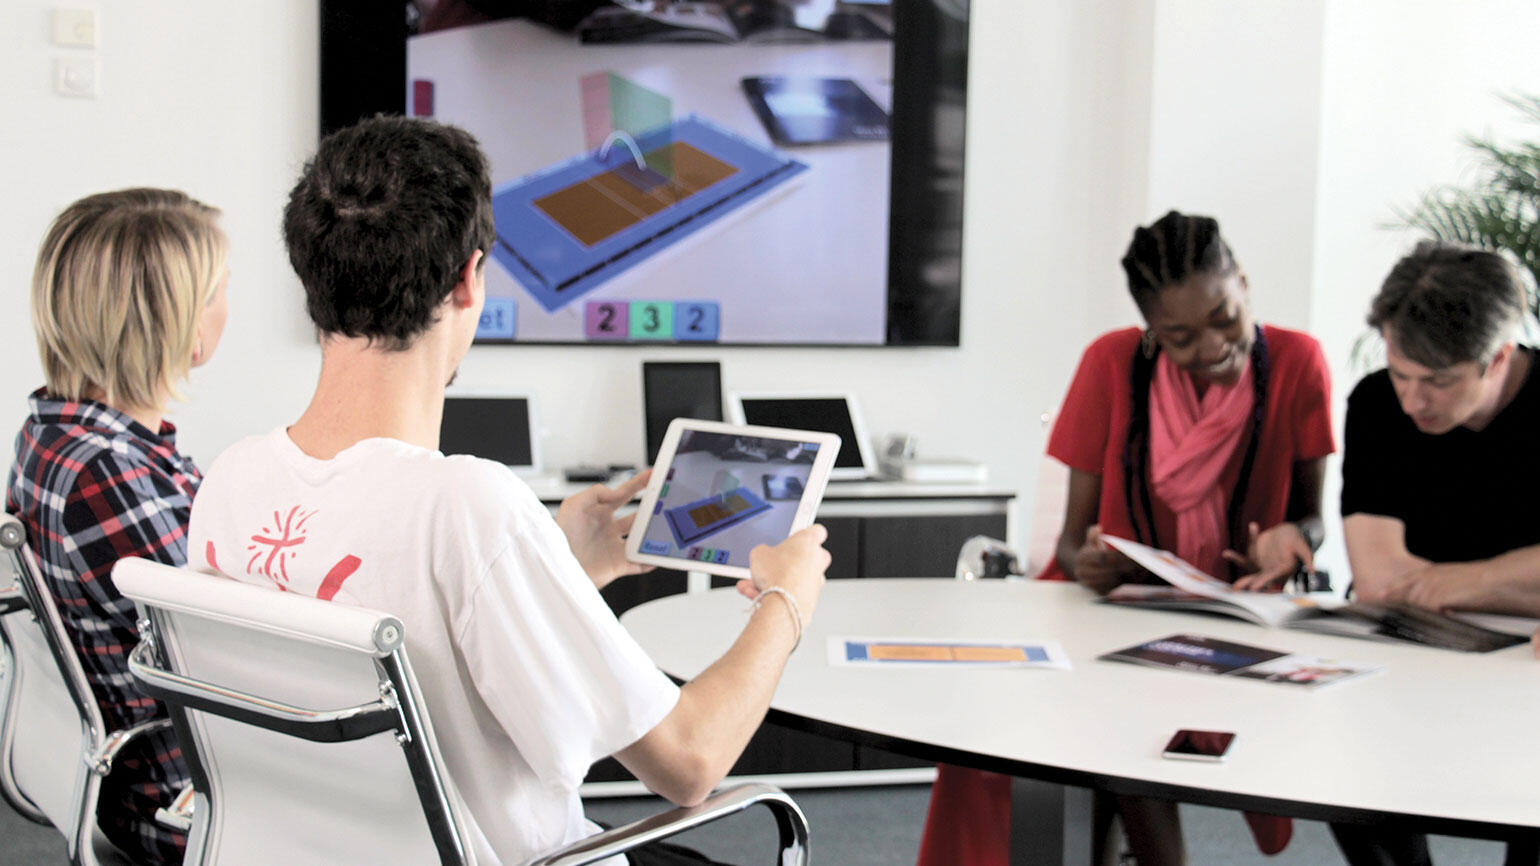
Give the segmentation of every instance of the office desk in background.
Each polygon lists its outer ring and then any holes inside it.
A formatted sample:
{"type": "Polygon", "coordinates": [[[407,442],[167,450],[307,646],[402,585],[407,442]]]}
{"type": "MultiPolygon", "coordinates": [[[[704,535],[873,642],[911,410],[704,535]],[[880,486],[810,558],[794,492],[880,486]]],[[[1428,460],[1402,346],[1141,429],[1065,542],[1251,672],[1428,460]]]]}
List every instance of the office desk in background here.
{"type": "MultiPolygon", "coordinates": [[[[892,751],[1036,780],[1017,785],[1014,862],[1085,862],[1089,841],[1089,788],[1321,820],[1362,821],[1414,819],[1433,832],[1501,839],[1540,826],[1540,667],[1527,645],[1481,655],[1264,628],[1222,617],[1097,606],[1089,592],[1074,584],[1022,581],[832,581],[771,703],[773,721],[892,751]],[[1097,661],[1101,653],[1182,631],[1273,648],[1384,665],[1377,674],[1316,689],[1097,661]],[[832,636],[1058,640],[1069,654],[1075,669],[862,669],[829,665],[826,640],[832,636]],[[1226,763],[1210,764],[1162,759],[1161,746],[1182,727],[1230,730],[1239,735],[1226,763]]],[[[621,620],[665,672],[687,680],[724,652],[745,623],[746,603],[729,589],[652,601],[629,612],[621,620]]]]}

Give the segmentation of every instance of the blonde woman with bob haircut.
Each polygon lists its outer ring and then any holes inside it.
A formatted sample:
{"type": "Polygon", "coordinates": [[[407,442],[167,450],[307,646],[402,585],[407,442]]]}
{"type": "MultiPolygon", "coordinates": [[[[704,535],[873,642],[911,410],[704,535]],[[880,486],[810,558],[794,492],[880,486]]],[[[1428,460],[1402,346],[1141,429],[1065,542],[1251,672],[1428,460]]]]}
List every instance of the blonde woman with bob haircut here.
{"type": "MultiPolygon", "coordinates": [[[[189,371],[207,361],[217,346],[226,320],[227,241],[217,222],[219,211],[174,190],[128,189],[89,196],[72,204],[54,220],[40,247],[32,284],[31,313],[47,384],[29,397],[30,413],[16,439],[16,457],[7,482],[6,509],[22,520],[109,729],[121,729],[167,715],[163,706],[136,691],[127,672],[127,655],[138,641],[135,608],[111,585],[110,569],[122,557],[138,556],[178,566],[187,562],[186,531],[201,472],[176,446],[175,428],[162,417],[189,371]]],[[[186,837],[157,824],[152,816],[189,781],[179,747],[168,731],[137,739],[117,758],[101,789],[97,818],[103,834],[138,863],[180,863],[186,837]]]]}

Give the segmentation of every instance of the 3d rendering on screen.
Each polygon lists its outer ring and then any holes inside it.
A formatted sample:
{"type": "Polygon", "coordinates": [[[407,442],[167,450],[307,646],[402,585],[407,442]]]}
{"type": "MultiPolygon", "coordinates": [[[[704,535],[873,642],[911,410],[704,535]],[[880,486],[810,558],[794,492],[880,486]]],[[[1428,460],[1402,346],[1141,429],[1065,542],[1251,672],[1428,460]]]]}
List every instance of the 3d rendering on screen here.
{"type": "MultiPolygon", "coordinates": [[[[556,312],[640,263],[772,191],[806,171],[807,166],[731,133],[698,116],[689,116],[631,136],[618,133],[598,148],[503,186],[494,194],[493,209],[498,236],[493,256],[547,312],[556,312]]],[[[639,330],[639,336],[648,333],[643,317],[595,318],[584,334],[591,339],[624,338],[639,330]]],[[[687,318],[671,315],[674,328],[655,336],[691,339],[687,318]]]]}
{"type": "Polygon", "coordinates": [[[856,345],[956,343],[959,284],[950,261],[959,257],[962,112],[935,110],[940,102],[958,106],[966,77],[938,80],[901,59],[941,51],[924,3],[870,3],[787,14],[786,3],[747,1],[603,6],[578,23],[558,25],[519,17],[416,33],[407,39],[407,110],[466,128],[484,145],[492,166],[496,236],[478,342],[819,344],[856,345]],[[899,195],[917,198],[894,220],[899,195]]]}
{"type": "Polygon", "coordinates": [[[749,551],[759,543],[774,544],[788,535],[819,449],[818,443],[691,430],[684,432],[665,471],[665,478],[644,529],[639,552],[726,565],[747,566],[749,551]]]}

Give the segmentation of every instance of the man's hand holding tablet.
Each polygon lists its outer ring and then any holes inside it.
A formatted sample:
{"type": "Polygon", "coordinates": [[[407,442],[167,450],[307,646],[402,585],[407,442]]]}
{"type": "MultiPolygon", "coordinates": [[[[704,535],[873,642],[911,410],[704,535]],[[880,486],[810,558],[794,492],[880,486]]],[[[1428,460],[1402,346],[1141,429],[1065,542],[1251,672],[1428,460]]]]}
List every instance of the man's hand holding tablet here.
{"type": "Polygon", "coordinates": [[[825,581],[825,573],[831,561],[831,555],[821,546],[827,538],[827,530],[821,524],[814,524],[795,533],[779,544],[772,546],[760,545],[750,552],[750,579],[739,579],[737,589],[744,596],[757,601],[777,589],[790,593],[800,626],[805,627],[810,621],[825,581]]]}

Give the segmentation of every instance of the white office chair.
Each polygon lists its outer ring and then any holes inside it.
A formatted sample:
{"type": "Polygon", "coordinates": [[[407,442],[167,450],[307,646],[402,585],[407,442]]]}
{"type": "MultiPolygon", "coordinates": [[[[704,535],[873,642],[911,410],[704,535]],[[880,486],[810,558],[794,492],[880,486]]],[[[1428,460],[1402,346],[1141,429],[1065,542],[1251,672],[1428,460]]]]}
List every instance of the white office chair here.
{"type": "MultiPolygon", "coordinates": [[[[380,862],[465,864],[474,861],[462,804],[441,760],[431,722],[405,652],[403,624],[390,615],[128,558],[114,567],[114,583],[147,616],[129,666],[145,691],[169,704],[193,778],[195,792],[187,864],[380,862]]],[[[749,785],[719,793],[697,808],[679,810],[596,835],[533,861],[540,866],[575,866],[596,861],[762,803],[772,808],[782,835],[781,866],[807,863],[806,819],[785,794],[768,786],[749,785]]]]}
{"type": "Polygon", "coordinates": [[[1040,459],[1031,515],[1025,547],[1025,575],[1035,577],[1043,572],[1055,556],[1058,538],[1063,529],[1070,477],[1070,470],[1066,465],[1045,454],[1040,459]]]}
{"type": "Polygon", "coordinates": [[[95,816],[100,785],[121,749],[139,735],[169,725],[164,719],[115,732],[107,731],[82,667],[68,639],[52,595],[43,584],[20,521],[6,513],[0,519],[0,632],[9,651],[9,686],[0,727],[0,792],[21,814],[40,823],[50,823],[65,836],[67,857],[78,866],[105,866],[129,861],[97,831],[95,816]]]}
{"type": "Polygon", "coordinates": [[[15,706],[21,692],[16,686],[14,651],[10,645],[9,630],[22,627],[23,620],[30,616],[19,580],[11,567],[0,568],[0,795],[20,814],[37,823],[48,824],[47,818],[28,800],[21,794],[12,772],[9,757],[13,730],[11,726],[17,716],[15,706]]]}

